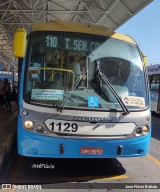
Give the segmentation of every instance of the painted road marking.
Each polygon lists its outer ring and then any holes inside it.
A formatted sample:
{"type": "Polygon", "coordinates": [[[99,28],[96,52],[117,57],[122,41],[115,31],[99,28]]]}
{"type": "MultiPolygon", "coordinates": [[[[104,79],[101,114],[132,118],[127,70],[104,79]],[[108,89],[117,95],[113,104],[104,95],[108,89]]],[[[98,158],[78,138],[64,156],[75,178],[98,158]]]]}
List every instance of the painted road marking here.
{"type": "Polygon", "coordinates": [[[126,179],[129,177],[126,175],[120,175],[120,176],[106,177],[105,179],[105,176],[97,176],[99,177],[94,176],[90,176],[86,177],[88,176],[84,177],[75,177],[74,179],[78,181],[82,181],[97,180],[115,180],[122,179],[126,179]]]}
{"type": "Polygon", "coordinates": [[[95,179],[98,180],[114,180],[123,179],[127,179],[129,177],[126,175],[123,175],[119,176],[115,176],[101,179],[95,179]]]}
{"type": "Polygon", "coordinates": [[[147,157],[148,158],[155,162],[156,164],[160,165],[160,160],[150,154],[148,154],[147,157]]]}

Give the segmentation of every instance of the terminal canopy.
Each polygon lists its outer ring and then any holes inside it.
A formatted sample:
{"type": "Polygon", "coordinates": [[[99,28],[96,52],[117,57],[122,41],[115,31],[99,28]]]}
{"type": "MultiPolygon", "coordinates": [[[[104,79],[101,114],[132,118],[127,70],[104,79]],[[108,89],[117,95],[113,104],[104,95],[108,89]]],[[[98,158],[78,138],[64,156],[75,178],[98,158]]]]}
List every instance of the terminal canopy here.
{"type": "Polygon", "coordinates": [[[96,24],[108,27],[114,30],[116,29],[132,17],[138,12],[154,0],[138,0],[134,1],[128,0],[0,0],[0,64],[2,64],[5,70],[12,71],[11,65],[12,63],[12,43],[13,35],[17,27],[24,27],[28,33],[32,24],[36,22],[46,22],[52,20],[65,20],[96,24]]]}

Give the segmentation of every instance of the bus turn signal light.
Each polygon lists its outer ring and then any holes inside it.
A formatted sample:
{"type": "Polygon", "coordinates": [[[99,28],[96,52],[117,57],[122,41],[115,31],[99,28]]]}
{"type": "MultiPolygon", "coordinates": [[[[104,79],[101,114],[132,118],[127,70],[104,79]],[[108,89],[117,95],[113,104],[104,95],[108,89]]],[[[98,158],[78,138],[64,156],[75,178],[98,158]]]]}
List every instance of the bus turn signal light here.
{"type": "Polygon", "coordinates": [[[144,134],[145,134],[149,132],[149,127],[146,125],[145,125],[142,130],[144,134]]]}

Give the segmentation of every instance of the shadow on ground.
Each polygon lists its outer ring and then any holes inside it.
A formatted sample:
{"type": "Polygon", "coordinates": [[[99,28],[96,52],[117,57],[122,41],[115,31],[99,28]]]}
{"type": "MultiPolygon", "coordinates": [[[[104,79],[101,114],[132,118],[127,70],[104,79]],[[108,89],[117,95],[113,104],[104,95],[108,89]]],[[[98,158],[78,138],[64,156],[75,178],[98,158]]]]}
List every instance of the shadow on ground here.
{"type": "Polygon", "coordinates": [[[49,184],[53,183],[74,182],[80,182],[92,180],[97,179],[110,178],[110,177],[122,175],[126,173],[126,171],[121,164],[117,159],[109,159],[111,158],[105,159],[67,159],[35,158],[23,157],[17,156],[16,160],[6,169],[6,172],[0,182],[3,183],[12,183],[16,184],[20,183],[29,184],[49,184]],[[33,168],[37,165],[43,165],[42,168],[33,168]],[[50,166],[50,168],[44,168],[44,164],[50,166]]]}

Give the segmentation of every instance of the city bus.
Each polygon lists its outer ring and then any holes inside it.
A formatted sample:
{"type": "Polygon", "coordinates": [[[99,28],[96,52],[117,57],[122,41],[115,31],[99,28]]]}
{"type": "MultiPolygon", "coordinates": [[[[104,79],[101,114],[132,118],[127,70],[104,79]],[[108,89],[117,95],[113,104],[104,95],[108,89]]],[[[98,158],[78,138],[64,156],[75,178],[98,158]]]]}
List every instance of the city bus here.
{"type": "Polygon", "coordinates": [[[148,78],[145,66],[143,55],[137,44],[131,37],[117,33],[108,28],[101,26],[75,22],[54,20],[44,23],[36,23],[32,25],[31,33],[27,34],[24,28],[18,28],[15,33],[13,46],[14,50],[14,55],[18,60],[21,68],[19,76],[20,76],[18,122],[17,141],[18,139],[18,154],[22,156],[34,157],[57,158],[109,158],[124,157],[143,156],[148,154],[151,132],[151,123],[149,97],[149,89],[148,78]]]}
{"type": "Polygon", "coordinates": [[[150,91],[151,107],[151,111],[159,114],[160,112],[160,64],[156,64],[154,65],[150,65],[147,67],[149,80],[150,91]]]}

